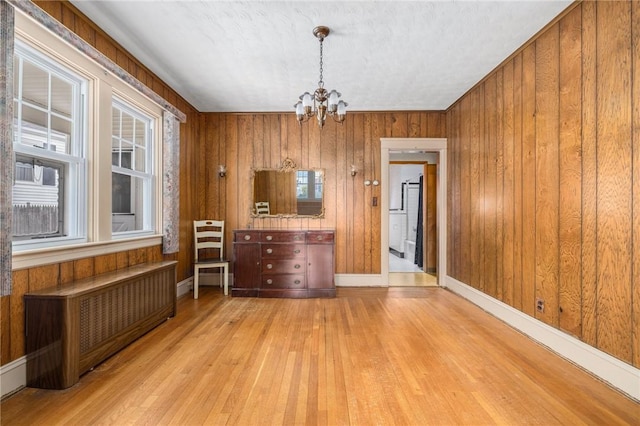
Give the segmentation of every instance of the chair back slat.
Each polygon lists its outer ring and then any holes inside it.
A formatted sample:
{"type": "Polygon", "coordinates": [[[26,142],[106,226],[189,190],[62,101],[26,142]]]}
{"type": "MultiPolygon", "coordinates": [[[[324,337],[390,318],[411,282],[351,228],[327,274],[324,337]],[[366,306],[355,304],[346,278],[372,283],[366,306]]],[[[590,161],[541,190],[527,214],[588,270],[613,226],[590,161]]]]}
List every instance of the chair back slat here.
{"type": "Polygon", "coordinates": [[[223,235],[222,232],[218,231],[210,231],[206,230],[208,231],[197,231],[197,237],[200,241],[200,239],[209,238],[216,238],[220,239],[223,235]]]}
{"type": "Polygon", "coordinates": [[[199,242],[196,247],[199,249],[208,249],[206,248],[213,249],[219,249],[222,247],[222,243],[220,242],[207,241],[203,242],[199,242]]]}

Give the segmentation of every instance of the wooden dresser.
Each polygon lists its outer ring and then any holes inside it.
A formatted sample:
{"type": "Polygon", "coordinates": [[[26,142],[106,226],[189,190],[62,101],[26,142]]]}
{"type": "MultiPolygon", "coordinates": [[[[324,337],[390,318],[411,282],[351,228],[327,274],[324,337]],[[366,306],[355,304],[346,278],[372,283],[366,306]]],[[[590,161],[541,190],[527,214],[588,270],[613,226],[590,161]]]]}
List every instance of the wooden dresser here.
{"type": "Polygon", "coordinates": [[[321,297],[335,297],[334,264],[334,239],[335,234],[333,230],[234,230],[233,246],[234,266],[232,296],[259,297],[281,297],[298,298],[321,297]]]}

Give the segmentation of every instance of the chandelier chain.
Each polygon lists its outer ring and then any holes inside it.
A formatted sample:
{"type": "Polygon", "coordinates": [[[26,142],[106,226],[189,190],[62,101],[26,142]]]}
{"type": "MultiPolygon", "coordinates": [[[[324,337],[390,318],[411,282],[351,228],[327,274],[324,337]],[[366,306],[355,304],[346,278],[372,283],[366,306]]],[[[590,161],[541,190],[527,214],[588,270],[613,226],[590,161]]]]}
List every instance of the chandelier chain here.
{"type": "Polygon", "coordinates": [[[323,79],[323,42],[324,38],[320,38],[320,68],[319,81],[318,83],[319,87],[323,87],[324,84],[323,79]]]}

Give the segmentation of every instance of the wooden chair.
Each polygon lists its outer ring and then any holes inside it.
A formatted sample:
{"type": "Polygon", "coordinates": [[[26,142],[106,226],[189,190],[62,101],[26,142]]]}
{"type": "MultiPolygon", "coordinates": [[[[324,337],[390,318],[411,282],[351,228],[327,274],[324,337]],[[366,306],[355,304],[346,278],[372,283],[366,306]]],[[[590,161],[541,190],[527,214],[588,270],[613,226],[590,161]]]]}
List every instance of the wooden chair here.
{"type": "Polygon", "coordinates": [[[201,269],[211,269],[216,268],[220,270],[220,286],[224,285],[224,294],[228,296],[228,277],[229,261],[224,258],[223,248],[224,246],[224,221],[210,220],[193,221],[194,229],[194,250],[195,254],[194,271],[194,299],[198,299],[199,275],[201,269]],[[202,256],[201,251],[205,254],[205,249],[209,254],[212,250],[217,257],[206,256],[202,256]]]}
{"type": "Polygon", "coordinates": [[[256,210],[256,214],[263,214],[270,215],[270,211],[269,202],[267,201],[264,201],[260,202],[256,202],[255,204],[256,210]]]}

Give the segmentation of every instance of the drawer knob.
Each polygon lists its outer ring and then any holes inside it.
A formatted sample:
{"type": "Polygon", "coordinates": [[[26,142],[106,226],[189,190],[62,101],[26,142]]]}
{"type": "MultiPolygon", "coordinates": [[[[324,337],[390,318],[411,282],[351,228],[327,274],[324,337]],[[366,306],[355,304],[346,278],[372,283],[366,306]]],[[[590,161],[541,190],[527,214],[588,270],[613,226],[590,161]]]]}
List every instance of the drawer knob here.
{"type": "Polygon", "coordinates": [[[273,265],[271,264],[267,264],[267,269],[272,269],[273,267],[273,265]]]}
{"type": "Polygon", "coordinates": [[[300,269],[301,265],[299,264],[295,264],[297,265],[294,265],[295,270],[296,269],[300,269]]]}
{"type": "Polygon", "coordinates": [[[316,240],[322,240],[322,236],[320,235],[319,234],[316,238],[318,239],[316,240]]]}
{"type": "Polygon", "coordinates": [[[269,254],[270,254],[274,251],[270,248],[269,248],[265,251],[269,254]]]}
{"type": "Polygon", "coordinates": [[[248,240],[247,241],[251,239],[251,236],[249,235],[245,235],[244,238],[244,240],[248,240]]]}
{"type": "Polygon", "coordinates": [[[266,240],[269,241],[270,241],[274,238],[270,235],[268,235],[267,237],[266,235],[266,240]]]}
{"type": "Polygon", "coordinates": [[[294,238],[294,240],[298,241],[301,240],[301,236],[297,235],[295,235],[294,238]]]}
{"type": "Polygon", "coordinates": [[[295,255],[296,254],[299,254],[300,253],[300,249],[298,249],[294,250],[295,255]]]}
{"type": "Polygon", "coordinates": [[[297,279],[293,282],[296,284],[300,284],[300,280],[297,279]]]}
{"type": "Polygon", "coordinates": [[[268,279],[266,282],[268,283],[266,284],[272,284],[273,282],[273,280],[272,279],[268,279]]]}

